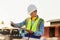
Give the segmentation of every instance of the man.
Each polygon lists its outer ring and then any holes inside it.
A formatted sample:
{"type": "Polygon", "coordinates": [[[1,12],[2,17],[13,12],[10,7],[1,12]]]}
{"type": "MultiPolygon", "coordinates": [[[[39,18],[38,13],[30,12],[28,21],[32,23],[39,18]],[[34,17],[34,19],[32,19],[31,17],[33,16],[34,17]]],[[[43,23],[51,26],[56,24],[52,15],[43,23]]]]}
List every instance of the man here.
{"type": "MultiPolygon", "coordinates": [[[[24,25],[26,25],[25,31],[24,34],[21,35],[24,37],[29,37],[30,39],[31,40],[40,40],[40,38],[44,33],[44,21],[41,17],[40,19],[39,16],[37,14],[37,9],[35,5],[30,5],[28,8],[28,13],[29,13],[31,17],[30,17],[26,19],[22,22],[17,24],[18,25],[21,27],[24,25]]],[[[13,23],[12,22],[12,24],[13,24],[13,23]]]]}

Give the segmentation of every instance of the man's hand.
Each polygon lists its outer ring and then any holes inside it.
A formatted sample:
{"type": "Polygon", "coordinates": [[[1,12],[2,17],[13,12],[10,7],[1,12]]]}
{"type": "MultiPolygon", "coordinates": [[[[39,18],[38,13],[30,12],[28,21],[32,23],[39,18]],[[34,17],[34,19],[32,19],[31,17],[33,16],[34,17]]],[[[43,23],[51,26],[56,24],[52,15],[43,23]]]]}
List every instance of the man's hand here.
{"type": "Polygon", "coordinates": [[[11,20],[11,26],[15,27],[14,26],[14,24],[11,20]]]}
{"type": "Polygon", "coordinates": [[[29,34],[33,34],[34,32],[30,30],[26,30],[29,34]]]}

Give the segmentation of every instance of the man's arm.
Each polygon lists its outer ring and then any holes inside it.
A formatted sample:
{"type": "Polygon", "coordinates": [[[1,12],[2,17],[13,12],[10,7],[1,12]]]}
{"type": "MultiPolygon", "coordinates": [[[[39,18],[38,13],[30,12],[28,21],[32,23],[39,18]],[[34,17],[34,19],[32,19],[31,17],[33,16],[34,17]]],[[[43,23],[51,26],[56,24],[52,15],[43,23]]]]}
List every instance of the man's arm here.
{"type": "Polygon", "coordinates": [[[40,26],[39,30],[41,31],[34,32],[34,35],[39,36],[41,35],[41,37],[44,33],[44,21],[40,21],[40,26]]]}
{"type": "Polygon", "coordinates": [[[11,22],[11,26],[17,27],[21,27],[25,25],[26,25],[26,20],[25,20],[20,23],[15,23],[11,22]]]}

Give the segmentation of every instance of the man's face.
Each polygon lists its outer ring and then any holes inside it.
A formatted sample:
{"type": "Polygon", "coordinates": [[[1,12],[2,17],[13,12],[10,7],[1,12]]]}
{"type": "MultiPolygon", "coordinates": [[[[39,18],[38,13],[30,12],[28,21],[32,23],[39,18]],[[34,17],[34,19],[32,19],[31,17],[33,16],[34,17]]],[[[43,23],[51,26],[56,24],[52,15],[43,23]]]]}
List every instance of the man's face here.
{"type": "Polygon", "coordinates": [[[30,15],[32,17],[36,17],[37,15],[37,10],[33,11],[30,15]]]}

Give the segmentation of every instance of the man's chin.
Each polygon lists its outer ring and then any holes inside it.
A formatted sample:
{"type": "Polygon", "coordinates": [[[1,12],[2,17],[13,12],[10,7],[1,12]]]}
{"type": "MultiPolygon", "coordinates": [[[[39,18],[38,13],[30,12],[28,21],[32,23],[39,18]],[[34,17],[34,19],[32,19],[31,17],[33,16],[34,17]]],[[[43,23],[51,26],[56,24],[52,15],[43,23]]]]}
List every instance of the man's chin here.
{"type": "Polygon", "coordinates": [[[33,16],[36,17],[38,16],[33,16]]]}

